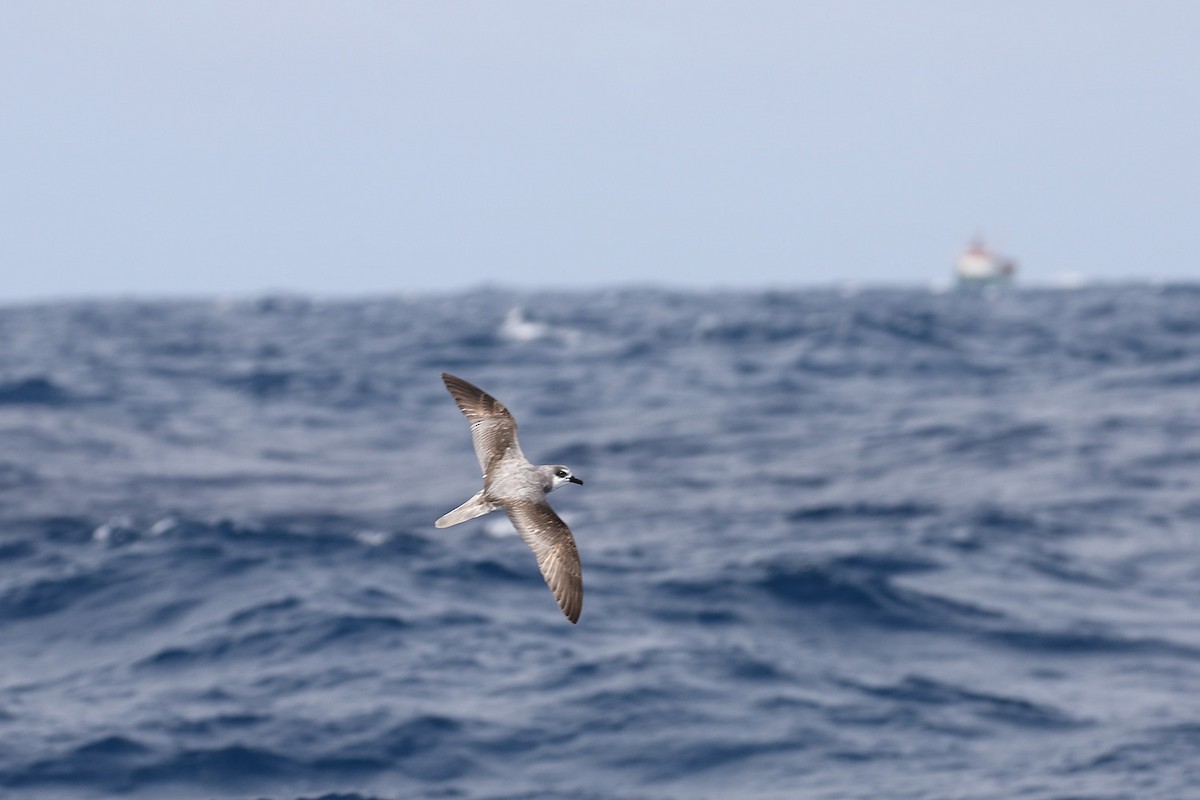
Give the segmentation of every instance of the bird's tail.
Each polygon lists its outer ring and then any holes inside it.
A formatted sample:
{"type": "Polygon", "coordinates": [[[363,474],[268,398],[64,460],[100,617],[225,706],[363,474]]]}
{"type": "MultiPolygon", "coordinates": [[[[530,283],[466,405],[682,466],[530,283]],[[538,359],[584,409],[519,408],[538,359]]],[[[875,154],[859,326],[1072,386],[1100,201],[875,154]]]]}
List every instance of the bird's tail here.
{"type": "Polygon", "coordinates": [[[436,528],[450,527],[489,513],[498,507],[483,498],[483,490],[481,490],[457,508],[438,519],[435,523],[436,528]]]}

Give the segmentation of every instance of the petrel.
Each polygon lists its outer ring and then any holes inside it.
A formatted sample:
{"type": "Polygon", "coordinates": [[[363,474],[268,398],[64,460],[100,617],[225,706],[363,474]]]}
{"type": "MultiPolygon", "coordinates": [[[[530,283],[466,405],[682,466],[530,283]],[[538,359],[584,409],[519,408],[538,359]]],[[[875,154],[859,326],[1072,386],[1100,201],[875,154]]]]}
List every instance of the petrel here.
{"type": "Polygon", "coordinates": [[[482,389],[456,376],[441,373],[445,386],[471,425],[473,443],[483,474],[483,488],[463,504],[436,521],[435,526],[444,529],[502,508],[524,541],[532,550],[545,580],[561,609],[572,624],[578,621],[582,605],[582,581],[579,555],[570,529],[548,504],[546,497],[548,493],[569,483],[583,484],[565,465],[536,466],[528,461],[518,443],[516,421],[504,405],[482,389]]]}

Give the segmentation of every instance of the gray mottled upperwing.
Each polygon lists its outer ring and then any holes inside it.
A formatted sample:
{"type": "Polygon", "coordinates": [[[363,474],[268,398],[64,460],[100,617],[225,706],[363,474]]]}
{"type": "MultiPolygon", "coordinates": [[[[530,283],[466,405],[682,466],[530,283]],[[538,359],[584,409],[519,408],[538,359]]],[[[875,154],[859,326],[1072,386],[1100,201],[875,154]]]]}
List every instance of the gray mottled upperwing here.
{"type": "Polygon", "coordinates": [[[473,444],[483,473],[487,477],[490,467],[508,451],[513,450],[519,454],[520,450],[517,440],[517,423],[505,406],[489,394],[471,383],[448,373],[442,373],[443,382],[460,409],[471,424],[473,444]]]}
{"type": "Polygon", "coordinates": [[[561,610],[572,623],[577,623],[581,612],[583,591],[579,555],[570,529],[545,501],[531,500],[508,504],[505,509],[515,528],[534,553],[539,567],[561,610]]]}

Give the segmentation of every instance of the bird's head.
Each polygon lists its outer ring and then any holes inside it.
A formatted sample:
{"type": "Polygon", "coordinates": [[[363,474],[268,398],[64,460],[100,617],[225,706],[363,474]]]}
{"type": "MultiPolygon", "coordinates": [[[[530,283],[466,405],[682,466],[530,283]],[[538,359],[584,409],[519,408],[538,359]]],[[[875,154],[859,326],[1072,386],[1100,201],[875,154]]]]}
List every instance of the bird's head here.
{"type": "Polygon", "coordinates": [[[550,492],[567,484],[572,483],[582,485],[583,481],[575,476],[568,467],[561,465],[550,465],[542,468],[545,477],[547,478],[545,491],[550,492]]]}

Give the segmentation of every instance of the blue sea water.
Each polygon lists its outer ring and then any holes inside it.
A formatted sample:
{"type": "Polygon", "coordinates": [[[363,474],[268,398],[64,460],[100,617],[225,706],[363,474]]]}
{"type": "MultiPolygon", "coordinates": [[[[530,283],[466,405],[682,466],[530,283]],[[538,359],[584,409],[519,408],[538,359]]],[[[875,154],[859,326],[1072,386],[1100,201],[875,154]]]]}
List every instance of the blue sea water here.
{"type": "Polygon", "coordinates": [[[1174,799],[1200,796],[1200,287],[1116,286],[982,296],[912,290],[683,293],[647,289],[546,295],[498,291],[346,301],[283,297],[227,302],[80,302],[0,307],[0,796],[26,798],[753,798],[1174,799]],[[569,464],[587,484],[555,492],[554,505],[574,529],[584,565],[585,603],[578,627],[563,619],[525,547],[501,514],[438,531],[432,523],[480,485],[467,424],[438,380],[441,370],[460,375],[497,395],[520,420],[523,448],[536,462],[569,464]]]}

